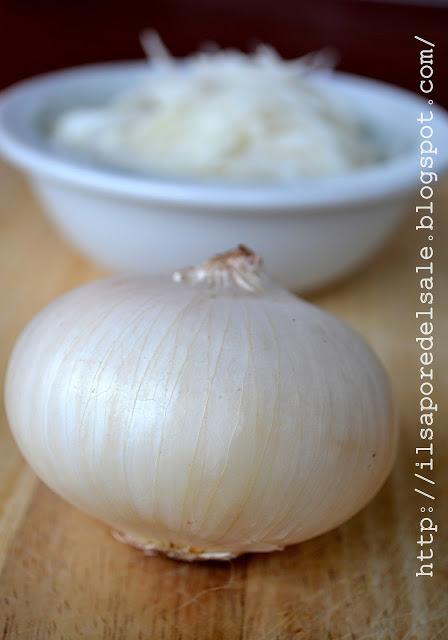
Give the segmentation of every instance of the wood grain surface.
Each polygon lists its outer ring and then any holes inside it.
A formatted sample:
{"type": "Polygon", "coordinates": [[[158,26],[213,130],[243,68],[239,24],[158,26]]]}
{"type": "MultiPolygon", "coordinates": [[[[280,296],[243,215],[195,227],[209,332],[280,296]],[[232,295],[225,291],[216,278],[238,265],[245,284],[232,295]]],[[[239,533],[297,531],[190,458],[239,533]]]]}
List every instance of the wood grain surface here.
{"type": "MultiPolygon", "coordinates": [[[[162,558],[150,558],[113,540],[108,529],[62,501],[36,480],[16,449],[2,412],[0,435],[0,637],[4,639],[46,639],[236,640],[443,640],[448,638],[448,583],[446,523],[447,519],[448,413],[446,399],[448,360],[446,326],[448,315],[446,292],[448,270],[446,209],[448,192],[444,187],[438,205],[437,243],[440,254],[436,260],[438,295],[436,308],[438,425],[436,438],[434,518],[440,526],[434,549],[435,572],[433,578],[416,578],[421,499],[414,492],[415,449],[418,432],[418,379],[415,312],[418,292],[415,268],[419,240],[411,214],[379,256],[354,277],[313,297],[313,301],[354,325],[374,347],[391,375],[401,412],[401,442],[394,472],[378,496],[361,513],[333,532],[279,553],[244,557],[231,563],[189,565],[162,558]]],[[[35,312],[61,292],[101,274],[99,270],[74,253],[46,222],[26,185],[12,170],[0,165],[0,273],[2,300],[0,317],[2,382],[8,355],[18,333],[35,312]]]]}

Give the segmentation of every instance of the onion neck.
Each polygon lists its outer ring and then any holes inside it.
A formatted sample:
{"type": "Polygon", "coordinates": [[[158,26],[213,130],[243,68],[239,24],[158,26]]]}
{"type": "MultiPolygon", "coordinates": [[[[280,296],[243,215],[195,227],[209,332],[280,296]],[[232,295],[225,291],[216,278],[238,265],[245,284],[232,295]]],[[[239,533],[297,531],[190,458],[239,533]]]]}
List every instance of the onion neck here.
{"type": "Polygon", "coordinates": [[[194,285],[203,283],[214,289],[224,289],[235,286],[242,290],[253,293],[261,291],[263,287],[264,274],[261,257],[242,244],[235,248],[224,253],[218,254],[208,259],[196,267],[190,267],[173,273],[174,282],[184,282],[194,285]]]}

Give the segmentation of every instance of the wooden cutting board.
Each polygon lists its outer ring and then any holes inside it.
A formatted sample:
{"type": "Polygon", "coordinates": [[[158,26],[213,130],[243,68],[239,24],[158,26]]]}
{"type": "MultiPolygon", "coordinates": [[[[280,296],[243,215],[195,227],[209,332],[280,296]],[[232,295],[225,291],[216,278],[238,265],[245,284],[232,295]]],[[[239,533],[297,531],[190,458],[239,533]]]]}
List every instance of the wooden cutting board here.
{"type": "MultiPolygon", "coordinates": [[[[414,315],[417,306],[418,286],[415,270],[419,238],[411,215],[380,255],[354,277],[314,297],[313,301],[354,325],[372,344],[391,375],[401,412],[401,442],[395,470],[382,491],[362,512],[337,530],[281,553],[244,557],[231,563],[189,565],[162,558],[150,558],[113,540],[108,528],[70,507],[36,480],[18,452],[2,412],[0,435],[0,637],[4,639],[52,639],[233,640],[445,640],[448,636],[447,536],[443,526],[447,524],[448,412],[446,400],[448,361],[447,338],[448,302],[445,294],[448,282],[447,220],[448,190],[444,188],[437,208],[436,277],[437,374],[436,393],[439,409],[435,447],[436,486],[433,517],[439,525],[432,578],[416,578],[420,513],[420,505],[429,505],[414,492],[415,451],[418,433],[418,357],[415,341],[418,324],[414,315]]],[[[0,274],[2,298],[0,317],[2,375],[12,345],[23,325],[44,305],[60,293],[101,274],[99,270],[73,252],[46,222],[24,182],[11,170],[0,165],[0,274]]]]}

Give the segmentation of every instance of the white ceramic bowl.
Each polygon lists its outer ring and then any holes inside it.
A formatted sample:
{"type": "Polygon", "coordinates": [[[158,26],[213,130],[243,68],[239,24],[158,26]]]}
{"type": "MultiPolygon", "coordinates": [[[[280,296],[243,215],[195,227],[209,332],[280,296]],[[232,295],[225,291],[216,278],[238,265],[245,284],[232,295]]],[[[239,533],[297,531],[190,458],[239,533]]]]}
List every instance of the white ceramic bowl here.
{"type": "MultiPolygon", "coordinates": [[[[88,66],[50,74],[21,83],[4,92],[0,98],[0,149],[6,157],[24,171],[51,219],[73,245],[99,263],[114,270],[157,273],[170,272],[240,243],[245,243],[263,256],[269,272],[293,290],[308,290],[325,284],[348,273],[372,255],[384,242],[409,207],[411,197],[419,187],[418,126],[416,119],[429,105],[414,94],[372,80],[340,73],[320,78],[355,105],[361,118],[369,123],[390,158],[380,164],[339,177],[316,179],[291,186],[249,186],[164,178],[104,166],[56,148],[49,142],[48,129],[55,115],[72,106],[101,103],[149,75],[155,83],[158,76],[144,63],[133,62],[88,66]]],[[[438,109],[434,122],[439,150],[437,168],[440,173],[447,165],[448,143],[448,119],[444,111],[438,109]]]]}

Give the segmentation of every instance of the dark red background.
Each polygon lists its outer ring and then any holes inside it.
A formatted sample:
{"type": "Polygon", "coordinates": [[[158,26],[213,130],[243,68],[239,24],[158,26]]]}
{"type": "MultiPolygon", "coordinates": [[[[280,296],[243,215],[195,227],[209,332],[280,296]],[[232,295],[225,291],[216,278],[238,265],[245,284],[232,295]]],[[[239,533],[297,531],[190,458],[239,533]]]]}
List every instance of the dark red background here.
{"type": "Polygon", "coordinates": [[[248,48],[257,40],[273,44],[285,57],[292,57],[330,45],[340,53],[339,68],[392,82],[418,91],[418,53],[420,46],[413,38],[415,33],[435,42],[436,99],[448,107],[448,84],[441,71],[448,58],[448,8],[362,1],[298,0],[148,0],[144,3],[133,0],[3,0],[0,4],[0,86],[4,87],[20,79],[37,73],[68,66],[104,60],[133,58],[142,56],[137,34],[147,27],[157,29],[171,50],[178,55],[194,51],[203,40],[216,40],[220,45],[248,48]]]}

